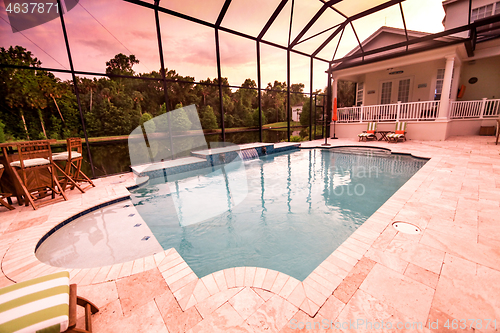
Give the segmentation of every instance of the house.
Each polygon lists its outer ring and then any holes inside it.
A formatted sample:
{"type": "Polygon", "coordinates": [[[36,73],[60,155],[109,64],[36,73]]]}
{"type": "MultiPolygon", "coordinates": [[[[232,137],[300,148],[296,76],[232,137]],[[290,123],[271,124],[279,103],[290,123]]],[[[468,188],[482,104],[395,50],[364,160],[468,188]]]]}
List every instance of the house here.
{"type": "Polygon", "coordinates": [[[443,22],[445,32],[432,35],[427,33],[383,26],[344,57],[330,66],[333,97],[336,97],[336,84],[338,80],[348,80],[356,83],[356,106],[338,109],[338,123],[336,127],[336,137],[354,137],[367,128],[365,121],[378,121],[378,130],[394,130],[394,121],[408,121],[408,139],[443,140],[450,136],[479,134],[481,127],[494,126],[500,113],[500,1],[486,0],[472,0],[469,19],[469,0],[445,0],[443,6],[446,14],[443,22]]]}
{"type": "Polygon", "coordinates": [[[296,105],[291,107],[292,115],[292,121],[299,122],[300,120],[300,116],[302,112],[303,105],[296,105]]]}

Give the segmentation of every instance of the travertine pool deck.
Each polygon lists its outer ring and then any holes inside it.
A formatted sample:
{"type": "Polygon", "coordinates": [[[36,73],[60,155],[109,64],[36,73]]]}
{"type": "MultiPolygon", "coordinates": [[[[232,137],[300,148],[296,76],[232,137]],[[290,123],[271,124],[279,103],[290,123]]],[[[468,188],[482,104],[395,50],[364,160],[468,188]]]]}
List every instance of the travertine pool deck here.
{"type": "MultiPolygon", "coordinates": [[[[412,141],[395,144],[340,139],[327,141],[333,145],[356,145],[385,147],[394,151],[432,159],[374,214],[303,282],[271,270],[252,267],[231,268],[198,279],[174,249],[130,262],[98,268],[70,270],[71,282],[78,284],[78,293],[96,303],[100,310],[93,318],[94,332],[318,332],[321,323],[328,331],[351,332],[371,332],[376,330],[368,325],[382,322],[407,324],[407,330],[394,328],[394,332],[453,332],[443,327],[447,320],[451,329],[453,318],[460,328],[465,318],[468,332],[475,326],[478,332],[500,332],[500,146],[495,146],[494,137],[454,137],[442,142],[412,141]],[[422,228],[422,234],[410,235],[399,233],[390,225],[395,221],[407,221],[422,228]],[[316,330],[297,329],[302,324],[315,324],[316,330]],[[344,327],[336,330],[327,325],[331,320],[344,327]],[[408,326],[420,321],[424,327],[408,326]],[[496,320],[496,329],[492,320],[486,329],[487,319],[496,320]]],[[[0,287],[62,269],[42,264],[34,255],[34,246],[46,232],[63,220],[99,203],[128,195],[126,187],[134,184],[132,173],[95,180],[96,187],[82,194],[75,190],[67,192],[69,200],[34,210],[16,205],[14,212],[0,206],[0,250],[1,264],[0,287]]],[[[324,141],[319,140],[302,144],[307,147],[320,146],[324,141]]]]}

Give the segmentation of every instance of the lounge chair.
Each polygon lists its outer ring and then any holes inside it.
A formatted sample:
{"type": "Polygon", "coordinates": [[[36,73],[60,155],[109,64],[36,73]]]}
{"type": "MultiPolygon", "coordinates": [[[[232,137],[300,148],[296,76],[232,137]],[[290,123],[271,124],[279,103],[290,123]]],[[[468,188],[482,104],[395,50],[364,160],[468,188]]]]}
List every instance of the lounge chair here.
{"type": "Polygon", "coordinates": [[[395,132],[387,134],[388,141],[391,142],[397,143],[399,139],[406,141],[406,135],[405,137],[407,123],[405,122],[396,122],[395,132]]]}
{"type": "Polygon", "coordinates": [[[0,289],[0,332],[92,332],[91,321],[91,313],[96,313],[98,310],[96,306],[87,300],[76,296],[76,284],[69,285],[69,272],[63,271],[22,282],[0,289]],[[85,308],[85,330],[76,328],[76,304],[85,308]]]}
{"type": "Polygon", "coordinates": [[[369,122],[368,125],[367,130],[360,134],[358,134],[359,141],[363,141],[361,140],[367,141],[368,139],[375,140],[377,139],[375,134],[377,126],[377,123],[375,122],[369,122]]]}

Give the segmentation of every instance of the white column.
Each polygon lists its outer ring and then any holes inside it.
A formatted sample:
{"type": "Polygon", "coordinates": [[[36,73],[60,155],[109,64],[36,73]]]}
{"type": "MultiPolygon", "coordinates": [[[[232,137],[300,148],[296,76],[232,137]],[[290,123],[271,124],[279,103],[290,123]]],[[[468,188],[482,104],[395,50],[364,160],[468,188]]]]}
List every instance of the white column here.
{"type": "Polygon", "coordinates": [[[454,65],[452,82],[451,89],[451,94],[450,99],[451,101],[455,101],[457,97],[459,88],[461,69],[461,62],[458,56],[455,60],[454,65]]]}
{"type": "Polygon", "coordinates": [[[450,95],[452,80],[452,73],[454,68],[455,56],[451,55],[452,56],[446,56],[446,61],[444,77],[442,90],[441,95],[439,112],[438,119],[443,120],[447,119],[449,110],[450,100],[450,95]]]}

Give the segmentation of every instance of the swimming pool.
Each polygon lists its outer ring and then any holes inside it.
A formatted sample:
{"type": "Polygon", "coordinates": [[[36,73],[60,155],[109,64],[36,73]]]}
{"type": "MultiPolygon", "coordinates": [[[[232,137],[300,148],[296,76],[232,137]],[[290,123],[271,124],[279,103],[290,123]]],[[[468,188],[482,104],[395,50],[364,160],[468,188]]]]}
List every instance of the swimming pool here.
{"type": "Polygon", "coordinates": [[[146,184],[132,190],[130,200],[113,204],[78,218],[56,231],[40,243],[36,253],[39,259],[54,266],[73,268],[85,268],[109,265],[136,259],[174,247],[199,278],[225,268],[245,266],[269,268],[289,275],[299,280],[303,280],[414,174],[427,162],[410,156],[390,154],[387,150],[346,147],[345,148],[300,150],[269,155],[244,163],[237,159],[231,163],[148,180],[146,184]]]}
{"type": "Polygon", "coordinates": [[[167,184],[163,178],[152,179],[147,185],[132,191],[131,199],[140,214],[164,249],[174,247],[199,277],[230,267],[249,266],[273,269],[303,280],[416,172],[425,164],[425,160],[399,155],[394,155],[382,150],[350,149],[324,150],[314,149],[269,155],[245,164],[245,168],[221,169],[203,169],[186,173],[177,179],[169,176],[167,184]],[[236,205],[231,201],[235,197],[241,197],[238,186],[230,186],[234,181],[247,178],[246,198],[236,205]],[[224,212],[215,214],[213,201],[221,198],[227,199],[227,206],[224,212]],[[185,223],[185,219],[199,222],[194,224],[185,223]]]}

